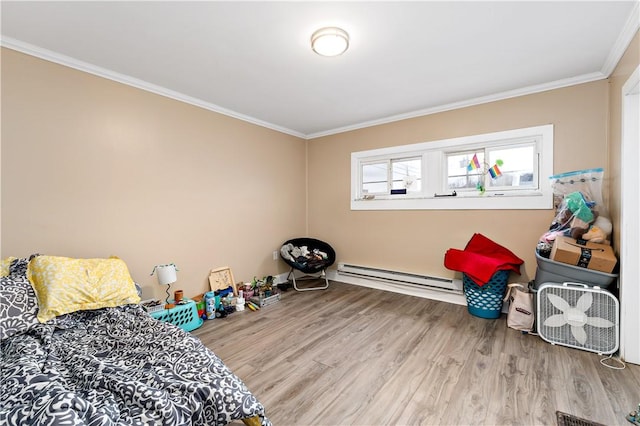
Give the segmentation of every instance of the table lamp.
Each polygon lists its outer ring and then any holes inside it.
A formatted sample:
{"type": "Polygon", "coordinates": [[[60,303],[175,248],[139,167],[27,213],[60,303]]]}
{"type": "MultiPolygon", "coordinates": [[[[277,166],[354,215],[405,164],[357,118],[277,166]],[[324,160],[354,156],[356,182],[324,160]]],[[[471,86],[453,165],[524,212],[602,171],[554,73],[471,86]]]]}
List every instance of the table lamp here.
{"type": "Polygon", "coordinates": [[[157,272],[157,277],[159,285],[167,286],[166,289],[165,309],[170,309],[176,306],[175,304],[169,303],[170,291],[170,286],[177,281],[177,267],[173,264],[168,264],[164,265],[156,265],[151,274],[152,276],[154,272],[157,272]]]}

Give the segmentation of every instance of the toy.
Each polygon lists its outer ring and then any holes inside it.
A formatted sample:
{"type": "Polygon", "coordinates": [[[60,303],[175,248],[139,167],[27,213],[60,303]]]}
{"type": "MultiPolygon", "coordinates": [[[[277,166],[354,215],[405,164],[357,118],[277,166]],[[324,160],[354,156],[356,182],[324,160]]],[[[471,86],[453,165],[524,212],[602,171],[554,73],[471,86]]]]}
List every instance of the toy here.
{"type": "MultiPolygon", "coordinates": [[[[591,239],[601,237],[599,234],[588,234],[592,226],[599,217],[598,212],[591,209],[595,207],[595,203],[589,200],[585,195],[580,192],[573,192],[565,195],[558,207],[554,218],[548,231],[541,236],[537,245],[537,250],[540,255],[547,258],[549,257],[555,238],[560,235],[571,237],[577,240],[581,239],[590,240],[593,242],[602,242],[597,239],[591,239]],[[587,234],[587,238],[583,237],[587,234]]],[[[603,217],[610,224],[609,220],[603,217]]],[[[601,223],[605,224],[601,218],[601,223]]]]}
{"type": "Polygon", "coordinates": [[[570,236],[575,239],[581,239],[584,234],[589,230],[590,224],[584,221],[577,216],[574,216],[570,224],[570,236]]]}
{"type": "Polygon", "coordinates": [[[612,225],[611,221],[607,218],[603,216],[598,216],[594,222],[590,227],[587,232],[582,235],[582,239],[596,243],[604,243],[608,238],[612,231],[612,225]]]}
{"type": "Polygon", "coordinates": [[[626,418],[629,422],[634,424],[636,425],[640,425],[640,404],[638,404],[638,409],[630,412],[626,417],[626,418]]]}
{"type": "Polygon", "coordinates": [[[233,287],[231,286],[229,286],[228,288],[215,290],[214,292],[216,296],[220,296],[221,298],[229,295],[233,295],[234,291],[233,287]]]}
{"type": "MultiPolygon", "coordinates": [[[[270,275],[262,278],[263,279],[258,279],[254,276],[252,283],[252,287],[254,291],[254,295],[263,295],[267,292],[271,293],[276,286],[275,282],[275,278],[270,275]]],[[[245,294],[245,298],[249,298],[252,297],[245,294]]],[[[307,249],[307,253],[311,253],[308,251],[307,249]]]]}
{"type": "Polygon", "coordinates": [[[565,195],[564,201],[565,201],[568,208],[574,216],[578,218],[582,221],[588,223],[592,222],[594,220],[594,216],[591,209],[596,204],[588,201],[584,195],[580,192],[574,192],[569,194],[565,195]]]}

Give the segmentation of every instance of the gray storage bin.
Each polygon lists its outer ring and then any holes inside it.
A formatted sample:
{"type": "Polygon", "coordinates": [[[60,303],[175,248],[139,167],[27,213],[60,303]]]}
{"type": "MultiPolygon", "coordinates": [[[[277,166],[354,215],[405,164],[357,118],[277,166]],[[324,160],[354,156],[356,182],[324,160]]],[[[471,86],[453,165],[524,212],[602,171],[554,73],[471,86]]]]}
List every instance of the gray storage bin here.
{"type": "Polygon", "coordinates": [[[611,274],[571,265],[541,257],[536,251],[537,270],[536,271],[534,288],[537,289],[544,283],[555,283],[574,282],[586,284],[590,286],[597,286],[604,289],[608,288],[615,280],[619,274],[611,274]]]}

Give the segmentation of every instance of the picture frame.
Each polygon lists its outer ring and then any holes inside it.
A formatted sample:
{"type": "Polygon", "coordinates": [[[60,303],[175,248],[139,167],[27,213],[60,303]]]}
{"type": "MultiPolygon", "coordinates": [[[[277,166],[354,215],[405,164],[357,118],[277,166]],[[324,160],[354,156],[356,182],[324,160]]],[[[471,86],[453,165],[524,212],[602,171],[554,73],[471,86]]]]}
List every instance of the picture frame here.
{"type": "Polygon", "coordinates": [[[209,282],[211,291],[222,290],[226,289],[230,286],[232,287],[234,296],[237,296],[238,292],[234,278],[230,267],[219,267],[221,268],[212,269],[209,276],[209,282]]]}

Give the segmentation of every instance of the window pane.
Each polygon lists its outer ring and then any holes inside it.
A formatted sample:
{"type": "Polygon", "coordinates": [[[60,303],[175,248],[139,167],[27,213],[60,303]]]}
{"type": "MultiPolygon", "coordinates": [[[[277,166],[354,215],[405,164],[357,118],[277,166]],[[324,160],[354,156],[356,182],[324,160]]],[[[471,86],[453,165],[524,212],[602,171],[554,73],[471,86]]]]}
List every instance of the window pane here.
{"type": "Polygon", "coordinates": [[[447,155],[447,187],[452,190],[467,189],[476,189],[478,183],[481,179],[485,168],[483,151],[451,154],[447,155]]]}
{"type": "Polygon", "coordinates": [[[406,189],[408,193],[411,192],[421,192],[421,173],[422,169],[421,162],[422,162],[420,157],[415,158],[396,160],[392,160],[392,170],[393,174],[392,179],[392,189],[406,189]]]}
{"type": "Polygon", "coordinates": [[[362,171],[363,193],[386,193],[389,191],[387,182],[388,176],[388,170],[389,162],[381,162],[383,163],[367,164],[362,165],[362,171]]]}
{"type": "Polygon", "coordinates": [[[486,180],[488,187],[500,187],[537,188],[537,182],[534,182],[534,169],[535,153],[533,145],[525,145],[517,147],[494,149],[489,151],[489,174],[486,180]]]}

